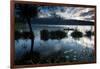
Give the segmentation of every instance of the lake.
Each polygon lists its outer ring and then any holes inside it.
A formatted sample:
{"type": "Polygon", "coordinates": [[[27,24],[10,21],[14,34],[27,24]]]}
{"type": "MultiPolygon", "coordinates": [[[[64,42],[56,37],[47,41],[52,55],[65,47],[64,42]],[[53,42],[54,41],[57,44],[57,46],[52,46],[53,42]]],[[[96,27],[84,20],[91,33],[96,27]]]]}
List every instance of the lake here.
{"type": "MultiPolygon", "coordinates": [[[[32,50],[39,52],[41,57],[47,58],[45,60],[48,58],[50,58],[50,56],[55,54],[57,56],[63,56],[65,59],[67,63],[67,61],[69,62],[78,61],[82,62],[84,61],[93,62],[95,56],[92,55],[94,55],[93,53],[95,48],[94,45],[94,35],[91,35],[91,37],[83,36],[83,37],[76,39],[74,39],[71,35],[72,31],[73,33],[75,28],[76,29],[82,32],[84,36],[86,34],[86,31],[93,31],[94,33],[94,26],[85,26],[81,25],[83,26],[78,25],[80,26],[76,25],[78,26],[72,25],[32,25],[32,27],[34,34],[35,38],[34,36],[34,49],[32,50]],[[66,32],[66,37],[65,37],[61,39],[50,39],[50,38],[47,40],[43,40],[39,37],[41,36],[40,33],[41,30],[45,30],[44,29],[48,30],[49,32],[59,30],[66,32]],[[70,30],[71,29],[73,30],[70,30]]],[[[26,39],[20,38],[16,40],[15,41],[15,60],[20,60],[24,53],[28,51],[30,51],[31,45],[31,41],[30,39],[26,39]]],[[[26,24],[26,29],[24,25],[22,28],[22,26],[18,28],[18,31],[21,32],[25,31],[29,31],[29,30],[26,24]]]]}

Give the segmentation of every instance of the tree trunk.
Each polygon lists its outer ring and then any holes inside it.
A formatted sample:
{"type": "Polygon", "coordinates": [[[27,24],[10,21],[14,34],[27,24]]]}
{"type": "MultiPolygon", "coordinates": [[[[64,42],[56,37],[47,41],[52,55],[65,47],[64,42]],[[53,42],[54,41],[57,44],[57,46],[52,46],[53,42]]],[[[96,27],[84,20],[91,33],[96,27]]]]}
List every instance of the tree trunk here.
{"type": "Polygon", "coordinates": [[[30,53],[33,54],[33,49],[34,41],[34,37],[31,24],[30,19],[27,19],[29,28],[31,35],[31,46],[30,53]]]}

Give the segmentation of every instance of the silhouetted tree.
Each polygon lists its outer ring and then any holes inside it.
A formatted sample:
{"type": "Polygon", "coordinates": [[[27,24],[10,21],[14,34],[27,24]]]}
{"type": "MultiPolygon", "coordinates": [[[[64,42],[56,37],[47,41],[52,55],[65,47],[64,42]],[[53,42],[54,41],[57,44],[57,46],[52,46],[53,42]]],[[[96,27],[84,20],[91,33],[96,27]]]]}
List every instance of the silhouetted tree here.
{"type": "Polygon", "coordinates": [[[31,19],[36,17],[38,12],[37,9],[37,7],[33,5],[29,4],[25,4],[17,3],[15,5],[15,16],[19,18],[20,19],[22,19],[20,20],[24,22],[22,23],[26,22],[27,22],[27,23],[29,27],[30,32],[32,37],[31,38],[31,50],[30,50],[32,54],[33,50],[34,40],[34,35],[32,29],[31,23],[31,19]]]}

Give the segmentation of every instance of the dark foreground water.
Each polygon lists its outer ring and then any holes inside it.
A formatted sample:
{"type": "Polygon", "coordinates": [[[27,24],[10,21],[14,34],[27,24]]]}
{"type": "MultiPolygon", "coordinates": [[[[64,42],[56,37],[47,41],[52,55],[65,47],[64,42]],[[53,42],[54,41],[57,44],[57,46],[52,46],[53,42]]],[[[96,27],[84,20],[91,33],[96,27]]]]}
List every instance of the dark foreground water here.
{"type": "MultiPolygon", "coordinates": [[[[56,57],[59,56],[57,57],[61,56],[63,57],[65,62],[69,62],[78,61],[82,62],[84,61],[93,62],[94,60],[94,53],[93,55],[94,49],[94,36],[91,36],[91,38],[89,38],[85,36],[81,38],[77,39],[72,38],[72,36],[70,34],[74,31],[72,30],[68,30],[70,31],[63,30],[65,31],[67,36],[62,39],[59,40],[55,39],[49,39],[45,41],[43,40],[41,40],[40,36],[40,32],[42,29],[46,29],[50,31],[54,30],[58,30],[58,29],[62,30],[67,27],[69,26],[63,26],[58,28],[57,26],[57,28],[53,27],[41,27],[33,26],[34,36],[35,36],[34,41],[34,48],[33,50],[39,53],[40,58],[44,58],[44,60],[47,60],[48,58],[52,58],[51,57],[56,55],[56,57]]],[[[29,39],[24,39],[20,38],[20,39],[15,40],[15,60],[20,60],[22,58],[23,54],[24,54],[29,51],[30,51],[31,45],[31,40],[29,39]]],[[[85,34],[85,31],[88,30],[94,31],[94,29],[92,26],[92,30],[90,26],[73,26],[71,27],[75,29],[76,28],[81,31],[82,31],[83,34],[85,34]]],[[[46,62],[44,63],[48,63],[50,62],[46,62]]],[[[23,30],[18,30],[21,31],[23,30]]],[[[39,61],[41,61],[40,59],[39,61]]]]}

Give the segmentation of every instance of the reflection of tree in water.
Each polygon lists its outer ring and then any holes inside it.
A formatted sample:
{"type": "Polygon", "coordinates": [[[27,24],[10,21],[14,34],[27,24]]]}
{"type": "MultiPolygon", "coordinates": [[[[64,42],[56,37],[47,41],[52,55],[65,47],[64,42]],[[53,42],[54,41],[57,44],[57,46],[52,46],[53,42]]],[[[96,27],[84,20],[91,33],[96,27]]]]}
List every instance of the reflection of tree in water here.
{"type": "Polygon", "coordinates": [[[27,45],[24,43],[22,46],[22,48],[26,50],[27,49],[27,45]]]}
{"type": "MultiPolygon", "coordinates": [[[[81,55],[77,55],[77,51],[75,54],[74,52],[76,51],[71,50],[71,51],[65,54],[61,55],[60,54],[61,52],[60,51],[55,53],[53,53],[50,55],[46,57],[45,56],[41,56],[40,53],[41,52],[36,51],[34,52],[34,56],[32,56],[27,52],[25,52],[22,58],[23,59],[18,61],[21,63],[16,62],[16,64],[40,64],[53,63],[57,63],[70,62],[74,62],[74,61],[78,62],[79,60],[82,61],[81,59],[87,60],[89,60],[89,57],[92,62],[91,58],[93,58],[93,54],[88,52],[89,49],[85,48],[83,48],[87,50],[84,51],[83,49],[83,53],[81,57],[81,55]],[[31,59],[33,60],[29,60],[29,57],[33,57],[31,59]],[[88,58],[86,59],[86,55],[88,58]],[[81,58],[82,57],[84,58],[81,58]]],[[[40,30],[40,35],[42,36],[40,36],[42,40],[46,41],[46,40],[50,39],[54,40],[52,39],[59,39],[57,40],[62,39],[67,36],[65,35],[68,34],[63,31],[58,31],[60,30],[54,31],[42,30],[41,32],[40,30]]],[[[77,39],[83,37],[83,33],[77,30],[78,31],[73,31],[71,34],[74,32],[74,36],[75,34],[76,36],[75,39],[77,37],[77,39]],[[80,36],[78,36],[76,34],[78,33],[80,36]]],[[[26,32],[23,33],[26,40],[28,37],[29,39],[28,34],[28,33],[26,32]],[[27,38],[26,37],[27,35],[27,38]]],[[[77,41],[76,43],[76,47],[78,45],[77,41]]]]}
{"type": "Polygon", "coordinates": [[[33,51],[34,57],[33,54],[32,56],[30,52],[26,51],[26,53],[25,51],[20,60],[15,60],[15,64],[18,65],[22,65],[25,64],[23,65],[28,64],[35,64],[39,62],[40,57],[40,53],[35,51],[33,51]]]}
{"type": "Polygon", "coordinates": [[[61,51],[57,52],[50,54],[52,55],[45,56],[41,56],[39,52],[35,51],[33,52],[34,56],[31,56],[29,52],[25,52],[21,58],[20,60],[15,60],[15,64],[19,65],[28,64],[41,64],[54,63],[61,63],[66,62],[66,59],[62,53],[64,52],[61,51]],[[29,57],[33,57],[31,59],[33,60],[28,60],[31,58],[29,57]]]}

